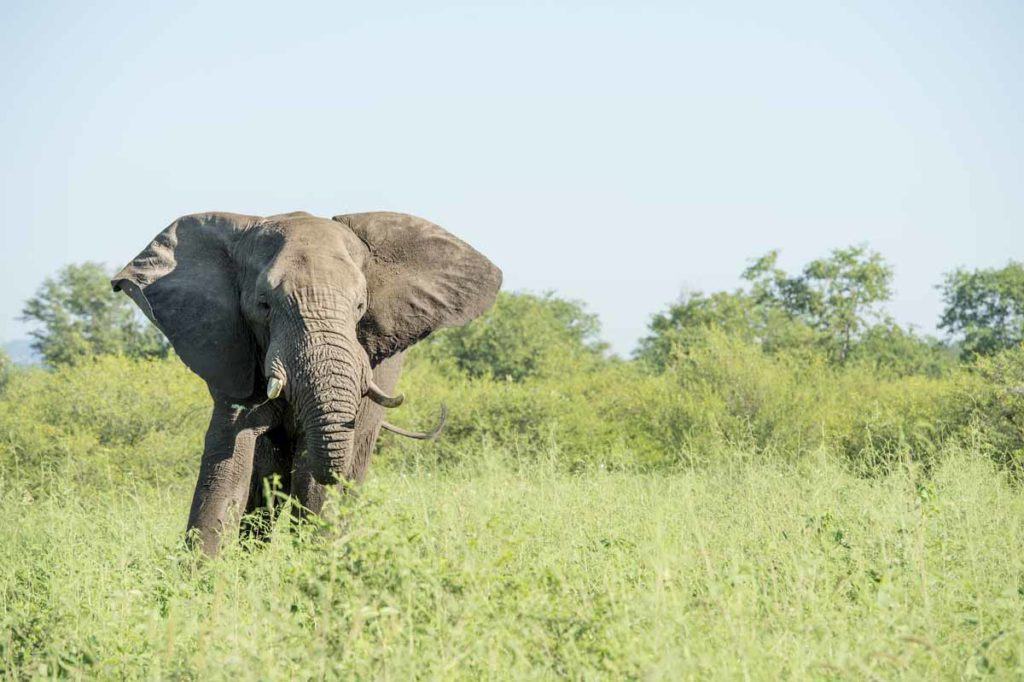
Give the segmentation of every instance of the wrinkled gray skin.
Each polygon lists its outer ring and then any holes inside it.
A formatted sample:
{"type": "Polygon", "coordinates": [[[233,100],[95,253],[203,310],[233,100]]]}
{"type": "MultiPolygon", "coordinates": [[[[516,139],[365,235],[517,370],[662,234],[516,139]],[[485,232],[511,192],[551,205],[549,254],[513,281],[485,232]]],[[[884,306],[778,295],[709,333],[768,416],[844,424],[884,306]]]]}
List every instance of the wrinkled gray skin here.
{"type": "Polygon", "coordinates": [[[263,490],[275,475],[307,513],[320,513],[327,485],[364,479],[385,409],[365,396],[371,381],[386,393],[395,391],[405,349],[440,327],[464,324],[491,306],[501,283],[501,271],[479,253],[438,226],[414,216],[387,212],[344,215],[328,220],[300,212],[263,218],[225,213],[204,213],[182,217],[164,230],[111,281],[115,291],[125,291],[166,335],[183,361],[207,382],[214,404],[188,523],[189,539],[209,555],[216,554],[224,537],[234,533],[245,511],[247,533],[264,534],[275,513],[263,490]],[[280,397],[268,399],[268,384],[273,378],[284,385],[280,397]]]}

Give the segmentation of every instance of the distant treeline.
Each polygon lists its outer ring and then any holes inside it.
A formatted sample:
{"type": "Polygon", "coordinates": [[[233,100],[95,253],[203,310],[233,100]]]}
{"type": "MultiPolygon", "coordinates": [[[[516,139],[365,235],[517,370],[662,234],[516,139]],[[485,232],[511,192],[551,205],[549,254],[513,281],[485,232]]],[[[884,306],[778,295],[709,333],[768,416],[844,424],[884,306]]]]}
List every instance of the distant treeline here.
{"type": "MultiPolygon", "coordinates": [[[[744,287],[732,292],[689,293],[654,317],[633,358],[626,360],[608,354],[597,319],[580,304],[551,295],[501,294],[491,312],[465,327],[441,331],[411,349],[401,387],[410,398],[392,419],[413,428],[431,424],[441,403],[449,405],[449,426],[439,443],[425,444],[385,437],[380,459],[389,466],[440,466],[473,460],[484,446],[519,460],[545,456],[568,468],[658,468],[688,466],[737,452],[795,458],[824,451],[866,470],[905,460],[931,461],[951,447],[969,446],[1016,470],[1024,455],[1024,268],[1015,262],[1000,270],[954,271],[941,284],[946,306],[939,326],[950,336],[940,341],[901,327],[886,316],[881,306],[891,295],[892,270],[878,255],[857,247],[836,251],[792,276],[778,268],[774,252],[753,262],[743,274],[744,287]]],[[[103,267],[89,264],[67,267],[26,306],[26,317],[40,323],[35,342],[52,370],[7,369],[0,399],[0,467],[33,463],[26,473],[59,467],[67,476],[98,475],[92,465],[110,458],[102,476],[132,474],[141,477],[159,460],[185,471],[193,467],[210,405],[202,382],[171,357],[160,335],[137,317],[126,298],[111,295],[103,267]]]]}
{"type": "MultiPolygon", "coordinates": [[[[863,362],[889,374],[938,376],[961,361],[989,355],[1024,343],[1024,265],[1012,261],[1002,269],[957,270],[947,273],[939,285],[945,306],[937,325],[946,335],[941,340],[898,325],[883,309],[892,296],[893,269],[881,255],[861,245],[837,250],[806,265],[797,275],[778,268],[778,250],[754,260],[742,273],[743,286],[731,292],[689,292],[652,318],[634,354],[635,359],[662,370],[709,328],[749,341],[766,351],[819,354],[838,367],[863,362]]],[[[49,366],[75,363],[84,358],[112,354],[133,357],[166,357],[171,350],[162,335],[142,317],[127,298],[110,292],[109,274],[102,265],[89,262],[67,266],[45,281],[24,307],[22,319],[34,323],[32,347],[49,366]]],[[[599,321],[578,302],[562,300],[553,295],[503,294],[494,311],[462,331],[447,331],[431,340],[455,354],[460,366],[474,376],[510,377],[515,380],[543,372],[547,356],[604,355],[599,321]]]]}

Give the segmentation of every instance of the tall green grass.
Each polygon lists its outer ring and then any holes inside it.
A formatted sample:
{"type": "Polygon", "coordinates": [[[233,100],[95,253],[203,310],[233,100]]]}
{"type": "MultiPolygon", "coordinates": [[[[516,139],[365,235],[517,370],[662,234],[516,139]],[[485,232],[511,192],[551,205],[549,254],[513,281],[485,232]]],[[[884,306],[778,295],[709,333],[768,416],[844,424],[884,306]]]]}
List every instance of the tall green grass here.
{"type": "Polygon", "coordinates": [[[12,677],[256,679],[555,677],[754,678],[954,678],[991,673],[1010,678],[1024,673],[1024,498],[990,460],[956,450],[927,476],[914,464],[871,478],[857,477],[825,455],[794,464],[740,454],[710,467],[671,474],[598,472],[576,475],[539,463],[513,468],[500,456],[470,472],[382,471],[372,478],[355,502],[333,505],[324,526],[294,533],[280,527],[270,545],[260,549],[232,547],[216,562],[201,564],[180,548],[188,488],[182,480],[169,487],[134,485],[104,493],[71,491],[39,498],[8,484],[0,495],[0,666],[12,677]]]}
{"type": "Polygon", "coordinates": [[[863,368],[836,369],[807,358],[765,354],[751,345],[712,333],[659,375],[627,362],[598,363],[519,381],[471,378],[426,356],[411,357],[401,388],[411,397],[392,419],[409,427],[428,424],[442,400],[450,405],[450,425],[440,443],[414,443],[385,436],[369,480],[357,497],[331,503],[325,523],[298,528],[280,523],[269,546],[230,545],[218,561],[202,562],[182,549],[182,534],[209,407],[204,386],[177,362],[104,358],[53,372],[14,370],[0,393],[0,665],[5,677],[254,679],[556,677],[924,679],[1024,675],[1024,510],[1021,481],[1024,352],[1012,352],[941,378],[883,378],[863,368]]]}

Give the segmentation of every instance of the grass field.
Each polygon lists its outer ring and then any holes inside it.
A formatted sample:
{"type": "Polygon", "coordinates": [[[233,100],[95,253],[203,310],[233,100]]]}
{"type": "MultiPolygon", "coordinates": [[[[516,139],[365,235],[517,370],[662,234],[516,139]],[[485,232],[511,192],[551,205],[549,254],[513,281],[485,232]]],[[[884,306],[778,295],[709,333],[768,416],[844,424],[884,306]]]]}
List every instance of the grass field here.
{"type": "Polygon", "coordinates": [[[209,407],[205,387],[176,360],[140,361],[109,357],[51,371],[17,370],[0,387],[0,679],[309,679],[356,678],[936,679],[1024,677],[1024,500],[1021,485],[1024,350],[945,378],[886,379],[864,371],[773,358],[727,340],[672,371],[652,376],[625,362],[517,382],[459,377],[424,361],[411,365],[402,385],[414,397],[394,418],[409,427],[430,422],[439,402],[447,402],[453,415],[443,440],[429,444],[386,438],[359,496],[335,500],[321,525],[279,524],[269,545],[249,548],[231,542],[221,558],[204,562],[184,551],[182,537],[209,407]]]}
{"type": "Polygon", "coordinates": [[[1024,673],[1024,499],[989,460],[961,452],[948,455],[927,477],[913,464],[870,478],[856,478],[824,455],[794,465],[735,454],[712,467],[670,474],[607,473],[567,474],[540,461],[518,468],[486,452],[472,469],[379,471],[353,503],[338,502],[324,527],[280,531],[267,547],[230,549],[221,561],[200,564],[180,548],[189,489],[184,478],[167,487],[142,484],[106,497],[82,496],[72,487],[37,498],[6,482],[0,507],[0,661],[8,677],[300,679],[346,676],[404,678],[554,677],[751,678],[949,678],[990,674],[1011,679],[1024,673]]]}

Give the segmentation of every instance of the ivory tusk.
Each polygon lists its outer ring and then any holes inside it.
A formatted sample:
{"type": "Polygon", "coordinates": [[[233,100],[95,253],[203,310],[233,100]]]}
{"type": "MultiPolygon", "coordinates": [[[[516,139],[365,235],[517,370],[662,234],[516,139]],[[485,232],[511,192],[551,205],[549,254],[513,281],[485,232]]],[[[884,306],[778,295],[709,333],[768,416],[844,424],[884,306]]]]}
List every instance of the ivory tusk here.
{"type": "Polygon", "coordinates": [[[411,431],[392,425],[385,421],[380,424],[382,428],[395,434],[410,438],[421,440],[435,440],[439,435],[443,429],[446,421],[447,411],[446,407],[443,403],[441,407],[439,421],[437,425],[429,432],[417,432],[411,431]]]}
{"type": "Polygon", "coordinates": [[[394,408],[400,406],[404,400],[404,394],[398,394],[392,397],[382,391],[371,379],[368,384],[365,394],[372,401],[386,408],[394,408]]]}
{"type": "Polygon", "coordinates": [[[269,379],[267,386],[267,395],[268,399],[273,400],[279,397],[282,391],[283,383],[276,376],[269,379]]]}

